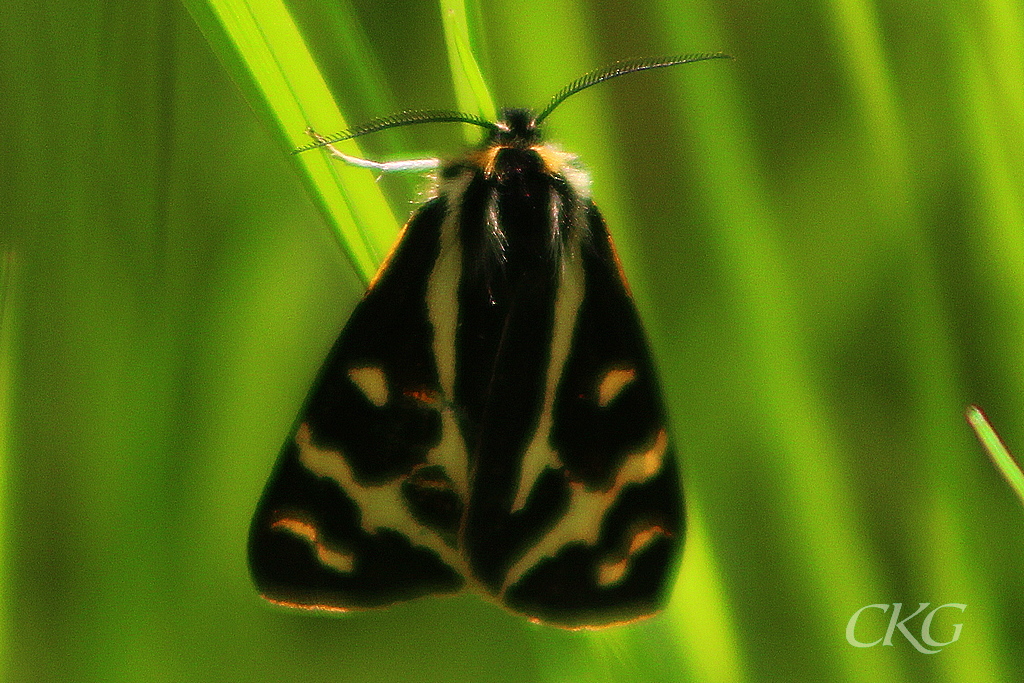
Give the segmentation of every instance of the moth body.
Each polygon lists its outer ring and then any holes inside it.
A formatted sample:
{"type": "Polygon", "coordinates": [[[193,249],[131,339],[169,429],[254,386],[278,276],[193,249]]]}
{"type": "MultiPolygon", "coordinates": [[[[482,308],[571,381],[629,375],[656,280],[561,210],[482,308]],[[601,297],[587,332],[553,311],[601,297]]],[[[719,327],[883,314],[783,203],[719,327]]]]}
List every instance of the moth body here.
{"type": "Polygon", "coordinates": [[[495,124],[458,112],[411,112],[378,120],[330,140],[314,134],[316,143],[348,163],[384,171],[437,169],[437,193],[411,216],[398,242],[331,349],[282,450],[254,517],[249,540],[250,567],[257,587],[269,601],[308,609],[347,610],[383,606],[425,595],[471,590],[537,622],[568,628],[595,628],[650,616],[662,607],[685,531],[677,466],[657,380],[643,330],[603,219],[591,199],[589,178],[573,156],[543,142],[537,123],[570,94],[622,73],[716,57],[701,55],[636,62],[589,74],[567,88],[536,118],[528,110],[506,110],[495,124]],[[484,144],[450,161],[373,162],[346,156],[331,142],[396,125],[433,121],[460,121],[484,126],[491,131],[484,144]]]}

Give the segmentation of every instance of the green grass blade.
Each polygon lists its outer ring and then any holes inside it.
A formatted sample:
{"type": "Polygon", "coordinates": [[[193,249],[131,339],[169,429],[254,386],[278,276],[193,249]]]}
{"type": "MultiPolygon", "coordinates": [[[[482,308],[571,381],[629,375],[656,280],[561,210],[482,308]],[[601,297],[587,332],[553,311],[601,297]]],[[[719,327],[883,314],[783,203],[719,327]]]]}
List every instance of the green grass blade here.
{"type": "Polygon", "coordinates": [[[11,429],[12,383],[15,300],[15,271],[16,263],[13,252],[8,251],[0,255],[0,665],[9,661],[10,652],[8,628],[10,624],[8,588],[11,584],[7,575],[11,562],[7,534],[9,526],[8,509],[11,502],[8,478],[8,464],[11,459],[11,429]]]}
{"type": "Polygon", "coordinates": [[[980,408],[972,405],[967,410],[966,416],[968,421],[996,468],[1002,475],[1016,495],[1024,502],[1024,473],[988,420],[980,408]]]}
{"type": "MultiPolygon", "coordinates": [[[[308,48],[286,6],[278,0],[186,0],[186,5],[214,49],[256,110],[268,122],[285,149],[292,149],[308,141],[304,133],[308,125],[328,133],[346,128],[348,123],[338,108],[308,48]]],[[[338,235],[342,247],[355,268],[365,279],[369,279],[394,240],[397,226],[384,197],[371,174],[332,162],[322,153],[307,153],[297,157],[305,177],[338,235]]],[[[360,155],[359,148],[353,140],[340,145],[348,153],[360,155]]]]}
{"type": "MultiPolygon", "coordinates": [[[[466,112],[479,115],[490,121],[496,120],[496,109],[474,53],[475,42],[470,28],[465,0],[440,0],[440,7],[447,51],[452,72],[453,84],[459,109],[466,112]]],[[[466,129],[467,134],[475,134],[466,129]]]]}

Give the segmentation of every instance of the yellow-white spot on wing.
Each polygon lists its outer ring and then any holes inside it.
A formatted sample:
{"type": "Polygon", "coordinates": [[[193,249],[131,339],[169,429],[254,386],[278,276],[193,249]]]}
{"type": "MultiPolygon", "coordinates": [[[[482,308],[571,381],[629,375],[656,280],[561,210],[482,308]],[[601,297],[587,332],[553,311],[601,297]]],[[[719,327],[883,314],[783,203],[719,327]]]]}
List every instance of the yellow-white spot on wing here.
{"type": "Polygon", "coordinates": [[[598,565],[597,584],[601,586],[609,586],[619,582],[625,575],[628,565],[628,558],[622,558],[616,561],[606,561],[598,565]]]}
{"type": "Polygon", "coordinates": [[[439,255],[428,280],[426,295],[428,315],[433,331],[433,350],[442,396],[439,408],[442,420],[442,440],[427,456],[427,461],[442,467],[464,501],[468,501],[469,480],[467,452],[452,408],[451,399],[454,393],[456,330],[458,322],[458,309],[457,296],[462,268],[462,252],[459,240],[459,231],[461,198],[472,177],[471,173],[464,174],[442,184],[441,192],[446,199],[447,210],[440,229],[439,255]]]}
{"type": "MultiPolygon", "coordinates": [[[[631,459],[636,458],[638,462],[638,469],[631,475],[637,477],[621,483],[641,482],[651,478],[661,470],[668,445],[667,431],[663,428],[657,432],[653,445],[641,453],[630,455],[631,459]]],[[[617,486],[623,473],[621,469],[617,479],[617,486]]]]}
{"type": "Polygon", "coordinates": [[[598,396],[597,401],[599,406],[603,408],[608,406],[622,391],[622,390],[636,379],[636,372],[634,368],[630,367],[626,368],[620,367],[608,370],[599,381],[598,388],[598,396]]]}
{"type": "Polygon", "coordinates": [[[605,514],[616,503],[623,488],[630,484],[647,481],[659,472],[664,462],[668,444],[667,432],[661,428],[654,437],[650,446],[628,455],[616,475],[615,482],[606,490],[587,490],[583,484],[570,481],[570,498],[565,515],[512,566],[506,577],[505,588],[514,584],[528,571],[546,557],[553,557],[566,546],[573,543],[580,543],[591,546],[596,545],[605,514]]]}
{"type": "Polygon", "coordinates": [[[443,468],[454,488],[465,504],[469,498],[468,465],[468,458],[464,442],[453,410],[448,404],[441,408],[440,413],[442,421],[441,442],[427,454],[427,461],[443,468]]]}
{"type": "Polygon", "coordinates": [[[625,575],[630,561],[634,555],[645,548],[660,536],[664,534],[664,530],[656,525],[651,525],[635,533],[630,540],[629,546],[623,554],[608,557],[598,565],[597,584],[603,586],[610,586],[620,581],[625,575]]]}
{"type": "Polygon", "coordinates": [[[349,378],[362,392],[371,403],[379,408],[387,404],[389,395],[386,375],[381,368],[372,366],[350,368],[348,374],[349,378]]]}
{"type": "Polygon", "coordinates": [[[354,566],[354,555],[333,547],[320,538],[319,531],[315,524],[298,516],[281,516],[271,525],[272,529],[282,530],[307,541],[314,549],[321,564],[342,573],[350,573],[354,566]]]}
{"type": "Polygon", "coordinates": [[[541,473],[548,468],[560,469],[561,463],[549,442],[553,424],[553,407],[555,396],[571,346],[578,311],[583,299],[583,283],[584,275],[581,261],[575,253],[568,252],[563,261],[563,267],[555,300],[551,353],[547,369],[545,395],[538,425],[521,461],[518,489],[510,511],[515,512],[523,508],[541,473]]]}
{"type": "Polygon", "coordinates": [[[459,240],[460,205],[462,196],[471,178],[471,174],[464,174],[441,185],[447,210],[441,226],[439,252],[427,284],[426,299],[429,320],[433,329],[433,350],[443,396],[450,398],[453,394],[455,367],[455,345],[458,310],[457,296],[462,267],[462,252],[459,240]]]}
{"type": "Polygon", "coordinates": [[[312,441],[309,426],[304,422],[296,432],[295,441],[299,451],[299,462],[313,474],[333,481],[357,505],[361,515],[361,528],[371,535],[382,529],[394,530],[406,536],[412,545],[427,548],[434,551],[447,563],[465,576],[469,575],[463,559],[447,545],[436,532],[414,519],[402,496],[401,487],[408,477],[402,476],[379,485],[367,485],[356,480],[352,469],[341,452],[316,446],[312,441]]]}

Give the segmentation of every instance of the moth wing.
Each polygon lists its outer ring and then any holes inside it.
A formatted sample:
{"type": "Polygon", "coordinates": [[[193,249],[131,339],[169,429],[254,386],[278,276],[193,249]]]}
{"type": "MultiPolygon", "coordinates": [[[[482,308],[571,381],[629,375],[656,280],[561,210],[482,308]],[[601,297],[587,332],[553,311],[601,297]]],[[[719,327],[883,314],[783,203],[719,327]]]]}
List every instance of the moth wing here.
{"type": "Polygon", "coordinates": [[[566,627],[598,627],[639,619],[657,612],[666,598],[685,524],[678,472],[656,374],[643,330],[605,224],[595,206],[588,209],[590,234],[582,253],[583,298],[578,311],[571,346],[560,378],[553,409],[550,445],[563,465],[568,491],[565,515],[535,538],[533,549],[513,567],[503,599],[510,608],[543,622],[566,627]]]}
{"type": "Polygon", "coordinates": [[[260,594],[273,602],[305,608],[343,610],[381,606],[427,594],[458,591],[464,583],[455,538],[465,495],[441,467],[430,465],[442,443],[442,427],[448,403],[440,385],[433,351],[427,297],[440,252],[440,231],[446,212],[443,200],[429,202],[410,220],[395,250],[350,318],[323,365],[295,425],[280,454],[253,519],[249,541],[249,565],[260,594]]]}

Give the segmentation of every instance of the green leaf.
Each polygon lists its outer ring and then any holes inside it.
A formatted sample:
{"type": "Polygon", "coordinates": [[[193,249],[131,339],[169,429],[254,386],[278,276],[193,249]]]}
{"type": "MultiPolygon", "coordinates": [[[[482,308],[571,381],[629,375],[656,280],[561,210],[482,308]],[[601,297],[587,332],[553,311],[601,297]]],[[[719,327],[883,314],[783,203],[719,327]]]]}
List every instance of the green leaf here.
{"type": "Polygon", "coordinates": [[[7,539],[10,522],[7,515],[11,503],[9,496],[10,487],[8,478],[12,441],[11,429],[12,423],[12,385],[14,366],[14,338],[16,306],[16,259],[13,251],[3,251],[0,255],[0,662],[9,661],[9,612],[10,596],[8,592],[11,583],[6,573],[11,565],[10,548],[7,539]]]}
{"type": "Polygon", "coordinates": [[[460,110],[478,115],[491,122],[497,118],[496,109],[474,53],[473,47],[474,43],[470,29],[465,0],[440,0],[445,39],[457,102],[460,110]]]}
{"type": "MultiPolygon", "coordinates": [[[[327,132],[344,129],[349,125],[336,104],[306,44],[285,4],[277,0],[186,0],[186,5],[226,67],[252,104],[282,143],[282,151],[295,148],[309,141],[304,132],[309,126],[327,132]]],[[[307,182],[337,234],[341,246],[357,271],[368,281],[394,240],[398,228],[384,197],[372,174],[331,161],[325,153],[305,153],[296,158],[307,182]]],[[[348,141],[339,147],[348,154],[361,155],[356,141],[348,141]]],[[[344,44],[361,45],[361,41],[350,35],[344,44]]],[[[356,24],[348,24],[345,28],[356,31],[356,24]]]]}
{"type": "Polygon", "coordinates": [[[1018,497],[1024,504],[1024,473],[988,420],[980,408],[972,405],[968,408],[966,416],[969,423],[997,469],[1007,482],[1018,497]]]}

